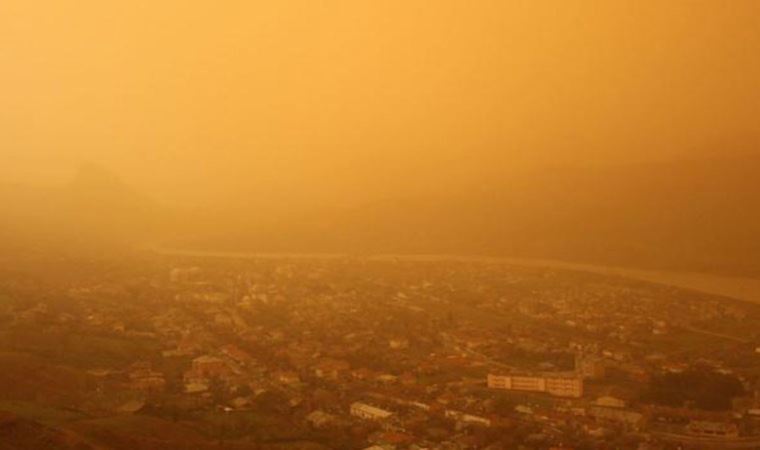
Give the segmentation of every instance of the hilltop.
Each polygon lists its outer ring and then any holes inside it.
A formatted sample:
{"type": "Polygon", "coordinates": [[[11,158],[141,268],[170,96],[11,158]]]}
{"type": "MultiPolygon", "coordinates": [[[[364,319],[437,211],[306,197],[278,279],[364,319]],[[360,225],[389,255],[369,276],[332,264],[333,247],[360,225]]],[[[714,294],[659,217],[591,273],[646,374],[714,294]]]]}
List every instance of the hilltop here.
{"type": "Polygon", "coordinates": [[[16,251],[77,251],[102,252],[108,249],[121,248],[148,238],[160,229],[162,221],[167,217],[162,207],[148,197],[141,194],[105,168],[93,165],[83,165],[69,183],[62,186],[44,187],[5,184],[0,186],[0,214],[4,219],[0,227],[0,248],[7,252],[16,251]]]}

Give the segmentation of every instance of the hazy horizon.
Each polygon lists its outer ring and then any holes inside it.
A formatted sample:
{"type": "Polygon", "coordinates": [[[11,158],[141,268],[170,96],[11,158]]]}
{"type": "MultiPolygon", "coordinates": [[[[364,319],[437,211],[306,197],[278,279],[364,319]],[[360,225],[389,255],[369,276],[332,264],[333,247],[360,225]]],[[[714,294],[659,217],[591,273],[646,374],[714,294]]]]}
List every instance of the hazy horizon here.
{"type": "Polygon", "coordinates": [[[760,0],[73,0],[0,0],[0,450],[720,450],[760,446],[760,0]]]}
{"type": "Polygon", "coordinates": [[[104,165],[140,190],[172,204],[239,204],[249,199],[273,197],[296,204],[343,205],[408,192],[449,194],[485,179],[547,165],[601,165],[719,155],[727,149],[755,150],[760,130],[760,77],[758,16],[760,4],[750,0],[719,4],[712,2],[480,2],[474,6],[447,1],[431,6],[419,1],[373,3],[300,1],[268,3],[235,2],[216,7],[198,2],[60,3],[10,0],[0,5],[0,95],[6,103],[0,124],[0,181],[52,184],[64,181],[82,161],[104,165]]]}
{"type": "Polygon", "coordinates": [[[760,257],[753,238],[760,225],[754,204],[760,201],[760,184],[752,174],[760,168],[760,46],[760,3],[748,0],[720,4],[708,1],[526,2],[485,1],[466,6],[455,1],[321,2],[232,2],[219,7],[201,2],[57,3],[10,0],[0,5],[0,97],[6,102],[0,120],[0,185],[44,186],[48,191],[2,189],[3,242],[61,242],[67,246],[176,240],[206,248],[453,252],[560,257],[584,261],[759,272],[760,257]]]}

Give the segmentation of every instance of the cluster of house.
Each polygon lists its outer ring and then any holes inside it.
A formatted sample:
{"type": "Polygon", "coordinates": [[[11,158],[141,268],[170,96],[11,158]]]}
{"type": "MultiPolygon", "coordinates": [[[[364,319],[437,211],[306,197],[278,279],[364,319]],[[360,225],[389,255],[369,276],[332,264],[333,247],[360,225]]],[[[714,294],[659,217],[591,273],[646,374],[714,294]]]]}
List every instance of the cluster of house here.
{"type": "MultiPolygon", "coordinates": [[[[157,341],[163,350],[125,368],[114,368],[124,386],[160,402],[161,393],[180,385],[181,395],[204,401],[190,402],[194,407],[246,409],[265,393],[277,392],[283,396],[283,408],[299,421],[319,429],[343,427],[355,421],[374,423],[379,434],[367,440],[378,445],[408,446],[432,440],[472,439],[473,430],[525,426],[533,440],[542,435],[547,446],[564,443],[563,436],[570,429],[601,441],[623,433],[643,433],[658,429],[657,414],[635,399],[628,386],[644,386],[656,370],[681,370],[689,364],[657,347],[657,339],[707,319],[742,324],[753,317],[744,309],[714,301],[670,300],[656,289],[595,282],[586,289],[571,289],[543,273],[493,266],[444,264],[396,267],[393,263],[301,262],[270,260],[247,264],[171,269],[161,282],[150,281],[152,290],[161,294],[162,300],[139,305],[143,315],[139,321],[151,324],[150,329],[133,329],[119,301],[102,308],[88,306],[85,317],[66,319],[96,332],[157,341]],[[617,386],[608,373],[626,379],[617,386]],[[429,423],[446,424],[445,433],[429,423]]],[[[731,439],[745,433],[730,416],[705,418],[696,412],[667,435],[731,439]]],[[[14,321],[31,320],[50,313],[43,304],[15,313],[14,321]]],[[[103,297],[103,292],[96,288],[71,291],[78,298],[103,297]]]]}

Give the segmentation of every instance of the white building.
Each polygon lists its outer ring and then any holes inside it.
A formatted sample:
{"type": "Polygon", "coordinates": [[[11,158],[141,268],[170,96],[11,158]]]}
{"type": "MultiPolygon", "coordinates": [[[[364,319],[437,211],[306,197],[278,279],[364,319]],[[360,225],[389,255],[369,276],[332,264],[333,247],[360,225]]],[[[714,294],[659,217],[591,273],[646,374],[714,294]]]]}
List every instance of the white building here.
{"type": "Polygon", "coordinates": [[[608,407],[615,408],[623,408],[626,406],[626,402],[623,400],[615,397],[609,396],[603,396],[596,399],[595,404],[598,406],[608,407]]]}
{"type": "Polygon", "coordinates": [[[409,346],[409,342],[407,339],[398,338],[389,340],[389,347],[392,349],[396,350],[400,350],[407,349],[409,346]]]}
{"type": "Polygon", "coordinates": [[[458,411],[446,409],[445,412],[445,417],[466,423],[471,424],[475,424],[487,427],[491,427],[491,420],[483,417],[468,414],[458,411]]]}
{"type": "Polygon", "coordinates": [[[350,407],[350,414],[353,416],[369,420],[381,420],[386,419],[394,414],[393,413],[364,403],[358,402],[354,402],[350,407]]]}
{"type": "Polygon", "coordinates": [[[336,422],[336,417],[325,412],[320,410],[315,410],[306,416],[306,421],[311,425],[316,428],[325,428],[332,424],[336,422]]]}
{"type": "Polygon", "coordinates": [[[489,374],[487,380],[488,387],[494,389],[500,389],[530,392],[541,392],[560,397],[580,398],[583,394],[583,379],[577,376],[567,375],[543,375],[535,376],[513,375],[497,375],[489,374]]]}

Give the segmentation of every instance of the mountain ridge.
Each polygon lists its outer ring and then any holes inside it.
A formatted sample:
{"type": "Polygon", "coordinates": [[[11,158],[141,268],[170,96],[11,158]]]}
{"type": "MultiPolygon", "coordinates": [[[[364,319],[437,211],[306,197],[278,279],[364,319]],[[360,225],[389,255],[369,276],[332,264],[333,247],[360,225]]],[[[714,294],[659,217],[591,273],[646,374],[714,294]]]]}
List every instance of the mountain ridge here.
{"type": "Polygon", "coordinates": [[[352,207],[290,212],[289,217],[246,214],[237,211],[177,210],[161,205],[134,189],[106,169],[86,165],[68,185],[55,189],[0,186],[1,212],[6,219],[0,226],[0,245],[4,248],[31,246],[41,249],[54,245],[83,246],[97,251],[156,243],[170,247],[204,250],[281,252],[398,253],[470,254],[555,259],[599,264],[759,275],[760,271],[760,244],[755,237],[760,230],[760,177],[760,154],[748,153],[726,157],[597,167],[555,166],[519,176],[493,180],[451,196],[424,196],[379,200],[352,207]]]}
{"type": "Polygon", "coordinates": [[[581,262],[675,269],[749,273],[760,274],[760,244],[753,238],[760,229],[760,213],[752,206],[760,203],[760,180],[752,175],[760,172],[760,154],[747,154],[733,157],[591,168],[551,169],[464,192],[453,198],[425,197],[378,201],[325,214],[320,212],[275,225],[253,236],[244,224],[224,236],[202,238],[182,244],[201,249],[266,251],[308,251],[374,253],[443,253],[492,255],[562,259],[581,262]]]}

